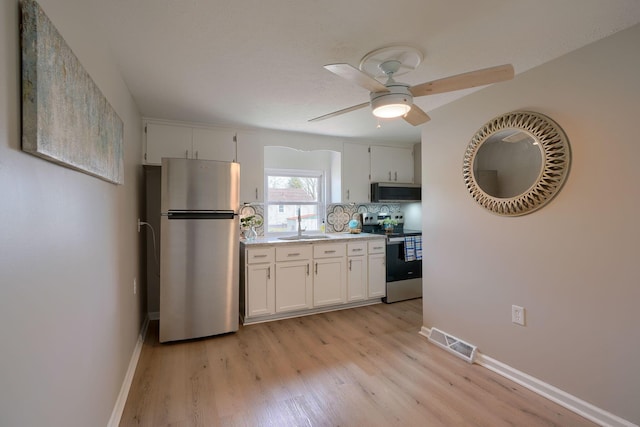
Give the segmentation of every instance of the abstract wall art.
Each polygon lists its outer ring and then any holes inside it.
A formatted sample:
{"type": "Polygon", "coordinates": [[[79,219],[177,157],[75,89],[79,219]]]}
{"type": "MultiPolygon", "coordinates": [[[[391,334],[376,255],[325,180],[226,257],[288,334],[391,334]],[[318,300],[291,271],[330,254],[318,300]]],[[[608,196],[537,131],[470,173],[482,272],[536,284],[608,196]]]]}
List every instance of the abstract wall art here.
{"type": "Polygon", "coordinates": [[[22,150],[61,165],[72,168],[116,184],[123,184],[123,123],[95,83],[38,4],[32,0],[21,0],[22,129],[22,150]]]}

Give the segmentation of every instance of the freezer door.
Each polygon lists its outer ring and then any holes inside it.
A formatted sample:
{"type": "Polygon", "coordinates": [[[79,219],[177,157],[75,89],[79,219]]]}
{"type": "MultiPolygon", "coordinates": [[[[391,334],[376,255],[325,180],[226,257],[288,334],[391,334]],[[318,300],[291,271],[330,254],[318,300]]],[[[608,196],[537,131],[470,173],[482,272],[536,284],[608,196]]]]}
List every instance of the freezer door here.
{"type": "Polygon", "coordinates": [[[161,209],[163,213],[173,210],[231,210],[238,213],[239,205],[239,179],[240,167],[238,163],[202,160],[162,158],[162,182],[161,209]]]}
{"type": "Polygon", "coordinates": [[[160,341],[164,342],[209,336],[238,330],[239,308],[239,241],[238,237],[239,221],[237,215],[232,215],[230,219],[216,216],[205,219],[194,219],[184,215],[161,217],[161,267],[160,290],[160,341]]]}

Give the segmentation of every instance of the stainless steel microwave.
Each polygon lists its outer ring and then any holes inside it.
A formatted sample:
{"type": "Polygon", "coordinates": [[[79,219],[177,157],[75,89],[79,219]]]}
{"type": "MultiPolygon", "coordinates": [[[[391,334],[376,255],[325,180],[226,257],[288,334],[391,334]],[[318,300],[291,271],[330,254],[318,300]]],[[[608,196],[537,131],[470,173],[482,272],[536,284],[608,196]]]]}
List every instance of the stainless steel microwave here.
{"type": "Polygon", "coordinates": [[[415,184],[378,182],[371,184],[371,202],[416,202],[421,200],[421,185],[415,184]]]}

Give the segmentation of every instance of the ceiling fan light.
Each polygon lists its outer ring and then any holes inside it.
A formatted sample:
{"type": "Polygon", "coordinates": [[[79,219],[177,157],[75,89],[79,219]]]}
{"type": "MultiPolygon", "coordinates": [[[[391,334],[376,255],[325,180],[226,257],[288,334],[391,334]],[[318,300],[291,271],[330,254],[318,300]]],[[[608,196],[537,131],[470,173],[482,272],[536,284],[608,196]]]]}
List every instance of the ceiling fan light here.
{"type": "Polygon", "coordinates": [[[409,105],[403,104],[390,104],[381,106],[373,110],[373,114],[377,117],[382,118],[394,118],[402,116],[409,112],[411,108],[409,105]]]}
{"type": "Polygon", "coordinates": [[[392,94],[383,95],[371,100],[371,106],[373,111],[373,115],[379,118],[394,118],[402,116],[410,112],[412,101],[411,97],[401,94],[392,94]]]}

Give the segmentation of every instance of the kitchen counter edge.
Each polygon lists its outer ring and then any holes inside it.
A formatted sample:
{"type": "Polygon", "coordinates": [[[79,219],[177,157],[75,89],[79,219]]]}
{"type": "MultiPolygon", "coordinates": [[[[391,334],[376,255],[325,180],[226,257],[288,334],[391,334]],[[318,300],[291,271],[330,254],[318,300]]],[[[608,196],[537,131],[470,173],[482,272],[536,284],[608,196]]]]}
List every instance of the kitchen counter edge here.
{"type": "Polygon", "coordinates": [[[282,240],[272,236],[263,237],[265,236],[258,237],[252,240],[241,239],[240,241],[241,245],[254,247],[259,246],[284,245],[306,245],[328,243],[361,241],[385,239],[385,236],[379,234],[365,233],[354,234],[350,233],[328,233],[330,238],[317,239],[289,240],[282,240]]]}

